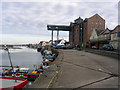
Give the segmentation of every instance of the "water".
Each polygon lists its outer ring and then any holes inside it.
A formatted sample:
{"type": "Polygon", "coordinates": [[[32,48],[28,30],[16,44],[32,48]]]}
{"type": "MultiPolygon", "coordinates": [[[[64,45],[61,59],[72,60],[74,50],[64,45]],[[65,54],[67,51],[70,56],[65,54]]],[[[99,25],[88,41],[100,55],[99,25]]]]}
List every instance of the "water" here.
{"type": "MultiPolygon", "coordinates": [[[[36,68],[32,66],[36,65],[39,66],[42,62],[42,57],[39,51],[38,53],[36,49],[32,49],[24,47],[21,48],[23,49],[10,49],[9,52],[10,50],[10,54],[12,61],[13,65],[15,66],[19,65],[21,67],[19,68],[24,68],[24,67],[32,69],[34,69],[36,68]]],[[[2,65],[10,65],[10,62],[7,51],[1,50],[0,49],[0,53],[2,57],[2,65]]]]}

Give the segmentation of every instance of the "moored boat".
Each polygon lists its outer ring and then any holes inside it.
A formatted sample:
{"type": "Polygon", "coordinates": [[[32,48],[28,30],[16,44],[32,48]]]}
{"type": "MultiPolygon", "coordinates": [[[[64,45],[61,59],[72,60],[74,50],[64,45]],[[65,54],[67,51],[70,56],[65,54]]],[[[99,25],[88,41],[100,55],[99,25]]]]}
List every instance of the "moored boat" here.
{"type": "Polygon", "coordinates": [[[21,78],[21,79],[28,79],[29,81],[34,81],[37,77],[39,77],[40,73],[42,73],[44,71],[40,69],[37,70],[29,70],[29,68],[14,68],[14,74],[13,71],[11,69],[3,69],[3,71],[2,71],[2,76],[4,76],[4,77],[14,77],[15,76],[16,78],[21,78]],[[14,75],[15,74],[15,75],[14,75]]]}
{"type": "Polygon", "coordinates": [[[11,77],[0,77],[0,82],[2,82],[2,85],[0,85],[0,89],[22,89],[26,84],[27,86],[28,81],[29,80],[25,79],[16,78],[16,80],[15,82],[15,78],[11,77]]]}
{"type": "Polygon", "coordinates": [[[29,72],[29,68],[14,68],[13,70],[9,69],[3,69],[2,74],[2,76],[14,77],[14,75],[18,78],[21,78],[26,79],[27,77],[27,73],[29,72]],[[13,72],[14,69],[14,73],[13,72]]]}
{"type": "Polygon", "coordinates": [[[30,81],[33,81],[40,76],[40,73],[44,72],[40,70],[33,70],[35,71],[32,70],[30,71],[29,71],[27,75],[27,79],[30,81]]]}

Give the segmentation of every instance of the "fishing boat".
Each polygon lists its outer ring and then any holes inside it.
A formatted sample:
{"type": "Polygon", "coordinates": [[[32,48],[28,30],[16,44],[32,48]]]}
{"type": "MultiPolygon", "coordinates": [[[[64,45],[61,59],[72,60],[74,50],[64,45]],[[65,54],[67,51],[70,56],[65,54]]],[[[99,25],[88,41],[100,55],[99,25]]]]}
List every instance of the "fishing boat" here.
{"type": "Polygon", "coordinates": [[[13,64],[12,66],[12,61],[10,55],[9,49],[6,47],[4,48],[7,48],[3,50],[5,50],[9,53],[8,54],[11,66],[12,69],[8,70],[10,69],[5,69],[4,72],[0,73],[0,75],[3,75],[1,76],[0,77],[0,82],[2,82],[1,87],[0,85],[0,89],[22,89],[26,84],[27,86],[28,80],[26,79],[17,78],[15,74],[18,72],[19,68],[14,68],[13,64]],[[7,74],[8,76],[9,77],[6,76],[7,74]],[[13,77],[10,77],[11,76],[13,77]]]}
{"type": "Polygon", "coordinates": [[[0,82],[2,82],[2,85],[0,85],[0,89],[20,89],[26,86],[28,82],[28,81],[29,80],[25,79],[16,78],[16,81],[14,77],[0,77],[0,82]]]}
{"type": "Polygon", "coordinates": [[[29,71],[27,75],[27,79],[30,81],[33,81],[40,76],[40,74],[44,71],[40,70],[33,70],[29,71]]]}
{"type": "Polygon", "coordinates": [[[15,78],[19,79],[17,78],[22,79],[28,79],[30,81],[34,81],[38,76],[39,78],[39,76],[42,71],[37,69],[37,65],[34,65],[35,68],[36,66],[36,70],[29,70],[29,68],[18,68],[20,67],[14,68],[14,65],[13,67],[11,59],[9,49],[6,49],[7,52],[8,50],[9,61],[10,59],[11,68],[5,69],[3,67],[2,76],[12,78],[13,78],[17,79],[15,78]]]}
{"type": "Polygon", "coordinates": [[[29,71],[29,68],[20,68],[18,72],[16,73],[16,77],[21,78],[27,79],[27,75],[29,71]]]}
{"type": "Polygon", "coordinates": [[[3,70],[2,70],[2,76],[4,76],[4,77],[16,77],[16,78],[28,79],[29,81],[34,81],[36,78],[39,77],[40,74],[44,71],[40,69],[37,69],[37,70],[29,70],[29,68],[14,68],[13,70],[14,70],[14,74],[13,71],[10,69],[3,68],[3,70]],[[15,75],[14,75],[15,74],[15,75]]]}

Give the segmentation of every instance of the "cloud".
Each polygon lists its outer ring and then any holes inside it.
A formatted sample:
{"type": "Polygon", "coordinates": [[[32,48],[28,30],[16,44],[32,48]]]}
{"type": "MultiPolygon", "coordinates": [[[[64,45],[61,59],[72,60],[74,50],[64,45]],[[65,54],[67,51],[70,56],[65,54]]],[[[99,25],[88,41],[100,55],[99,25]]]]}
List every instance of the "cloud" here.
{"type": "MultiPolygon", "coordinates": [[[[118,13],[117,6],[117,2],[78,2],[2,2],[2,24],[3,28],[2,30],[2,34],[28,34],[32,36],[33,35],[40,35],[41,37],[46,36],[50,39],[50,33],[51,32],[47,31],[47,24],[57,24],[57,25],[61,24],[66,25],[70,25],[70,23],[80,16],[81,17],[84,19],[84,18],[88,18],[97,13],[101,15],[106,21],[107,27],[111,29],[112,29],[117,25],[118,21],[118,13]]],[[[68,32],[61,32],[60,36],[63,37],[65,37],[68,32]]],[[[68,40],[68,35],[67,38],[68,40]]]]}
{"type": "Polygon", "coordinates": [[[83,0],[85,1],[81,0],[0,0],[3,2],[119,2],[119,0],[91,0],[87,1],[89,0],[83,0]]]}

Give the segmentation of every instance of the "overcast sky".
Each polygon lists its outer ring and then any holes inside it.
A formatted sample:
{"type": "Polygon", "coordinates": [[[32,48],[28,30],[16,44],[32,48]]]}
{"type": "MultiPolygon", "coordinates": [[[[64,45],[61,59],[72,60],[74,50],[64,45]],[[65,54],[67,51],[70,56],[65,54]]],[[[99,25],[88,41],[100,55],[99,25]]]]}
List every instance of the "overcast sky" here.
{"type": "MultiPolygon", "coordinates": [[[[2,21],[2,25],[0,22],[0,29],[2,26],[2,32],[0,32],[0,35],[2,35],[2,42],[0,39],[0,43],[10,44],[15,43],[13,44],[22,43],[37,43],[42,40],[46,40],[47,41],[51,39],[51,32],[47,30],[47,24],[70,25],[70,22],[72,22],[77,18],[80,16],[82,18],[88,18],[92,16],[97,13],[106,20],[106,27],[110,28],[108,29],[114,29],[116,25],[117,27],[118,21],[118,3],[117,1],[111,2],[98,2],[94,0],[94,2],[81,2],[77,1],[73,2],[65,1],[67,2],[48,2],[50,1],[44,2],[2,2],[2,9],[0,13],[2,15],[1,19],[2,21]]],[[[69,33],[67,32],[60,32],[60,38],[63,38],[67,40],[69,39],[69,33]]],[[[56,33],[54,33],[54,39],[56,39],[56,33]]]]}

